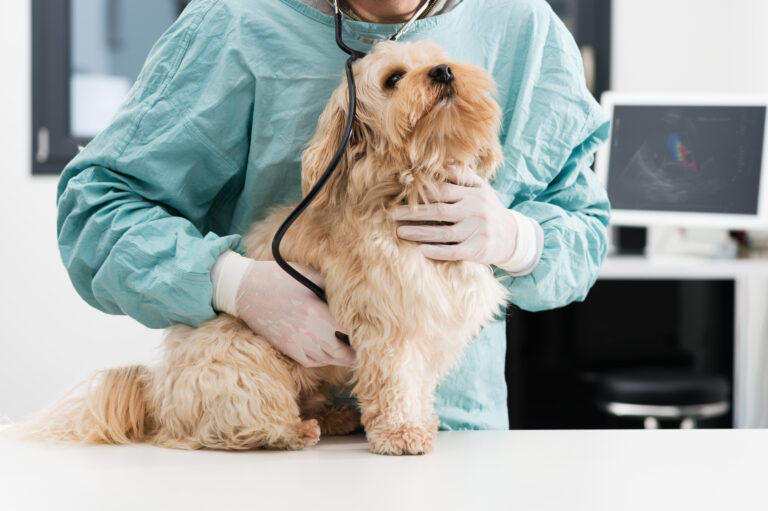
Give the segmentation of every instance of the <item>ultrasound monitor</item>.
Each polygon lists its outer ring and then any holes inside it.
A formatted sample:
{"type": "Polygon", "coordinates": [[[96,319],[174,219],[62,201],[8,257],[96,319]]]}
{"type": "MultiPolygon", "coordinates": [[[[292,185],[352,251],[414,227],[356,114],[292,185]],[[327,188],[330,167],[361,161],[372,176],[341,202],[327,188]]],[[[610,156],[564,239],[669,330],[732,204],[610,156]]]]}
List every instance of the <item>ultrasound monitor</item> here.
{"type": "Polygon", "coordinates": [[[610,140],[598,153],[597,172],[607,189],[612,209],[612,224],[631,226],[667,226],[713,228],[736,230],[768,230],[768,135],[766,121],[768,110],[768,97],[720,96],[683,96],[610,92],[603,95],[602,102],[612,120],[610,140]]]}

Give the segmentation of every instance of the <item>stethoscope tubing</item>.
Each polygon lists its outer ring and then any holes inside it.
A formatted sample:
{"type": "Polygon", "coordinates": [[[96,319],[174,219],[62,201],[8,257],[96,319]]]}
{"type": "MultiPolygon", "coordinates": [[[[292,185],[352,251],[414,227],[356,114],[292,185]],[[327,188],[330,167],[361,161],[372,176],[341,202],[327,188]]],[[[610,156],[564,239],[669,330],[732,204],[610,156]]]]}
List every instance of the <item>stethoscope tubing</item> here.
{"type": "MultiPolygon", "coordinates": [[[[353,49],[346,45],[342,38],[342,14],[335,3],[335,40],[340,49],[350,56],[345,63],[345,69],[348,88],[348,111],[343,136],[335,153],[320,178],[307,194],[291,212],[278,229],[272,241],[271,250],[276,263],[288,274],[315,294],[321,300],[327,304],[327,297],[324,289],[317,285],[285,261],[280,252],[280,245],[286,232],[316,197],[325,185],[337,167],[351,139],[356,111],[356,90],[352,64],[357,60],[363,58],[366,54],[353,49]]],[[[400,28],[390,39],[395,40],[422,14],[430,2],[426,1],[409,21],[400,28]]],[[[349,344],[348,336],[340,332],[336,332],[336,337],[349,344]]]]}
{"type": "Polygon", "coordinates": [[[279,266],[295,279],[313,292],[318,298],[327,303],[327,298],[324,290],[298,271],[285,261],[280,252],[280,244],[286,232],[315,198],[325,185],[338,165],[348,145],[351,138],[356,110],[356,90],[352,65],[354,61],[366,55],[350,48],[343,42],[341,35],[341,14],[338,10],[335,14],[336,21],[335,26],[336,42],[341,49],[350,55],[345,64],[346,77],[348,86],[348,111],[343,136],[336,151],[328,165],[317,182],[283,222],[274,236],[272,243],[272,255],[279,266]]]}

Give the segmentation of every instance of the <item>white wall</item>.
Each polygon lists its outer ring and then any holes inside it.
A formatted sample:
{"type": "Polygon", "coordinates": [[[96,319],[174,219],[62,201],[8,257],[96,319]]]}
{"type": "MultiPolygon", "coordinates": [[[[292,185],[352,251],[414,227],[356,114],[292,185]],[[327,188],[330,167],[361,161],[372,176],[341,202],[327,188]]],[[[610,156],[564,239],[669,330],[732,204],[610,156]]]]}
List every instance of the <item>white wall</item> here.
{"type": "Polygon", "coordinates": [[[127,318],[109,316],[91,308],[77,296],[69,281],[58,254],[55,227],[56,214],[55,199],[56,178],[31,177],[30,162],[30,0],[15,0],[3,4],[3,14],[0,18],[0,353],[0,416],[19,419],[39,409],[96,369],[129,363],[152,361],[158,354],[160,332],[147,329],[127,318]]]}
{"type": "Polygon", "coordinates": [[[612,88],[621,91],[768,93],[768,0],[613,0],[612,88]]]}

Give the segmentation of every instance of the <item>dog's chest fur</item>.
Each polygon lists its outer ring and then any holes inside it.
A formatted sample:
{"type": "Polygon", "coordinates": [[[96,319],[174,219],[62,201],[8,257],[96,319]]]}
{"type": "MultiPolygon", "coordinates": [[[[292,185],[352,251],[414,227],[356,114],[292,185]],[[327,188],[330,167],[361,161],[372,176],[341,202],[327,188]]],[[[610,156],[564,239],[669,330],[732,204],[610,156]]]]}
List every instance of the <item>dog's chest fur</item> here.
{"type": "MultiPolygon", "coordinates": [[[[423,256],[416,243],[400,240],[396,235],[396,225],[386,210],[362,216],[353,207],[335,211],[322,213],[307,211],[288,232],[283,242],[282,254],[288,260],[318,268],[325,277],[331,312],[343,328],[353,336],[359,331],[361,337],[375,338],[375,342],[406,342],[421,344],[443,372],[456,362],[465,345],[501,310],[506,298],[506,289],[496,280],[489,266],[468,262],[446,262],[430,260],[423,256]]],[[[244,240],[249,256],[258,259],[271,259],[268,248],[276,228],[287,215],[289,208],[280,208],[250,231],[244,240]]],[[[365,339],[353,339],[353,344],[365,339]]]]}

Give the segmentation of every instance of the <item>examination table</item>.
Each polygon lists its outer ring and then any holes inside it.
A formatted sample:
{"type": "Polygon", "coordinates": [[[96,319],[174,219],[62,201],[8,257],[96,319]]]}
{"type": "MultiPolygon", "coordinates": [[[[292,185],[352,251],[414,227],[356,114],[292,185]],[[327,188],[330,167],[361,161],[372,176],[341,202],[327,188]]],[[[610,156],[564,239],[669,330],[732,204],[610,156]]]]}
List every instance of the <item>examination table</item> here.
{"type": "Polygon", "coordinates": [[[61,510],[190,510],[194,509],[321,510],[557,510],[768,510],[768,430],[586,430],[582,431],[528,431],[440,432],[434,453],[413,457],[384,457],[371,454],[363,436],[325,438],[317,446],[297,452],[255,451],[246,452],[178,451],[144,445],[112,446],[77,446],[43,445],[0,438],[0,509],[10,511],[30,509],[61,510]]]}

